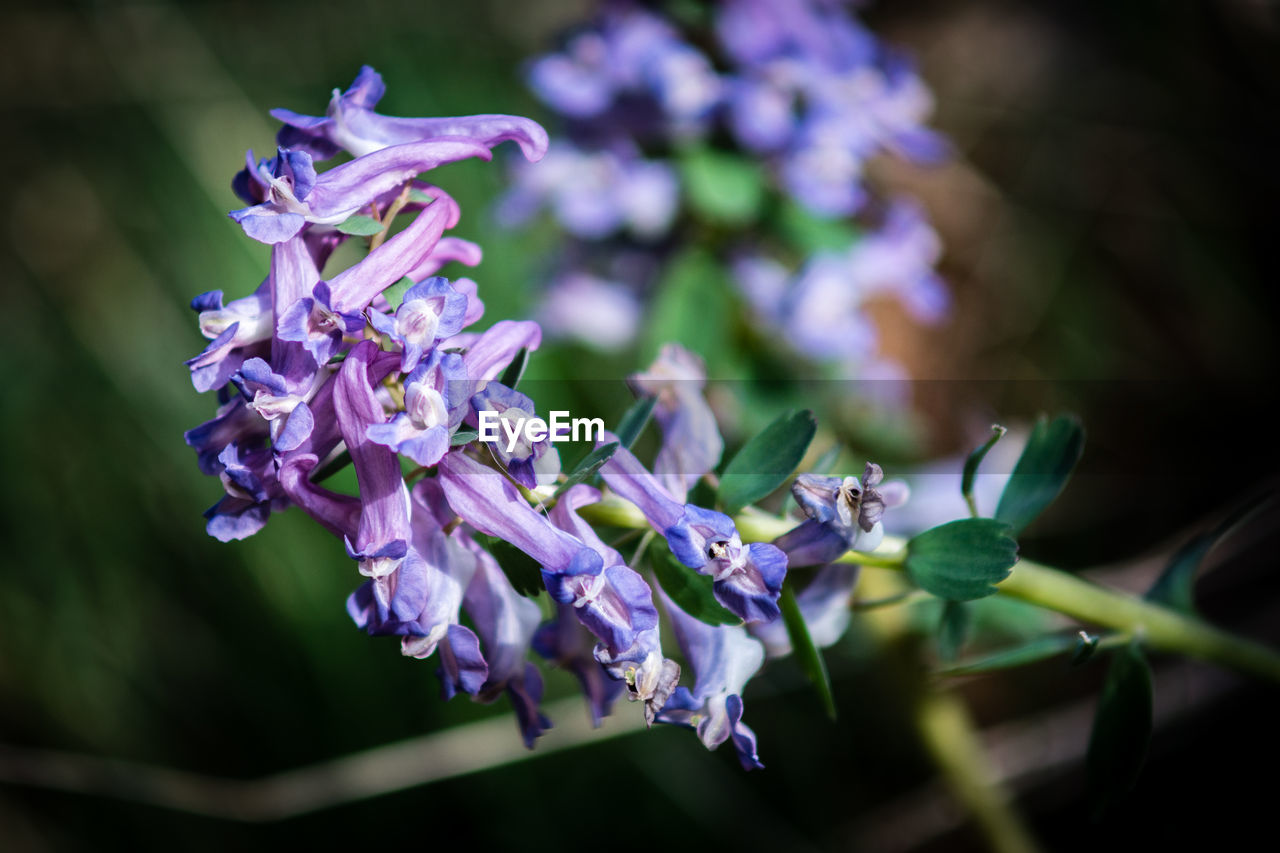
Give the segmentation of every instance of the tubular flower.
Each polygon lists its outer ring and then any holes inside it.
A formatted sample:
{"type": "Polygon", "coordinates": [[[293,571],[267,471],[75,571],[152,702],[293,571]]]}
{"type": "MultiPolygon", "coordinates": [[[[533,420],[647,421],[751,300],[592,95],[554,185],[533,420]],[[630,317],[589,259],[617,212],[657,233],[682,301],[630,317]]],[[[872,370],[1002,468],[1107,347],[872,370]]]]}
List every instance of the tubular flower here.
{"type": "Polygon", "coordinates": [[[883,472],[879,465],[867,462],[861,482],[857,477],[833,477],[811,474],[801,474],[792,486],[792,494],[808,518],[803,524],[776,540],[775,544],[787,553],[792,565],[817,565],[829,563],[848,550],[875,551],[884,537],[882,518],[885,510],[906,503],[909,493],[906,483],[899,481],[883,482],[883,472]]]}
{"type": "MultiPolygon", "coordinates": [[[[377,637],[397,637],[404,657],[434,659],[443,695],[511,701],[522,740],[530,747],[551,724],[541,709],[543,682],[531,652],[576,674],[597,724],[624,694],[647,720],[692,726],[709,748],[732,739],[745,767],[759,766],[753,732],[742,723],[742,692],[769,652],[779,653],[777,602],[789,562],[784,548],[743,541],[729,516],[685,502],[689,486],[718,463],[723,444],[702,390],[706,373],[697,355],[669,345],[649,369],[631,378],[634,391],[658,397],[655,411],[664,436],[653,474],[627,449],[616,448],[600,470],[611,496],[561,474],[555,447],[517,427],[537,411],[537,400],[497,380],[521,351],[537,351],[543,331],[535,322],[500,320],[481,333],[471,330],[484,311],[476,281],[439,275],[449,263],[478,264],[480,247],[447,235],[460,216],[452,197],[418,177],[426,169],[462,156],[487,157],[490,146],[512,139],[533,159],[545,151],[545,134],[529,120],[500,116],[400,120],[373,112],[383,84],[367,67],[348,91],[335,95],[323,119],[277,111],[286,123],[275,158],[246,164],[233,186],[249,206],[233,214],[249,236],[271,244],[270,269],[248,296],[227,301],[215,290],[193,300],[206,349],[188,363],[196,388],[217,391],[214,417],[185,434],[201,472],[218,479],[221,495],[206,515],[208,533],[225,541],[253,535],[277,512],[294,505],[329,532],[354,562],[347,612],[358,629],[377,637]],[[715,598],[747,624],[713,627],[682,611],[647,574],[647,564],[606,544],[588,520],[617,497],[635,504],[684,566],[710,578],[715,598]],[[384,227],[362,259],[339,269],[334,249],[353,236],[333,227],[358,210],[384,227]],[[659,601],[669,616],[695,684],[680,689],[681,666],[664,651],[659,601]],[[325,486],[326,476],[347,465],[353,468],[359,494],[342,494],[325,486]],[[342,148],[355,159],[318,173],[314,165],[342,148]],[[500,441],[471,432],[497,416],[500,441]],[[414,217],[387,240],[392,217],[414,217]],[[538,581],[552,603],[544,623],[538,581]],[[526,557],[538,567],[525,575],[526,557]]],[[[658,86],[672,118],[706,121],[703,67],[660,26],[623,46],[660,64],[620,87],[658,86]],[[681,74],[695,77],[686,91],[681,74]]],[[[805,482],[802,505],[827,537],[877,521],[890,498],[871,468],[861,481],[805,482]]],[[[830,611],[853,580],[836,572],[802,593],[802,609],[820,640],[844,627],[830,611]]]]}
{"type": "Polygon", "coordinates": [[[663,595],[664,607],[673,625],[680,646],[695,674],[694,688],[677,687],[657,721],[692,727],[705,746],[712,750],[731,738],[743,769],[764,768],[757,755],[756,735],[742,722],[743,706],[741,694],[746,683],[764,663],[765,651],[760,642],[752,638],[742,626],[712,626],[691,617],[663,595]]]}
{"type": "MultiPolygon", "coordinates": [[[[718,601],[731,612],[748,622],[771,621],[780,613],[777,602],[787,567],[787,556],[775,546],[763,543],[743,544],[731,518],[719,512],[677,502],[628,450],[619,448],[601,468],[601,474],[612,490],[638,507],[654,529],[666,538],[672,553],[686,566],[713,578],[713,590],[718,601]]],[[[617,441],[616,437],[607,432],[601,444],[617,441]]]]}

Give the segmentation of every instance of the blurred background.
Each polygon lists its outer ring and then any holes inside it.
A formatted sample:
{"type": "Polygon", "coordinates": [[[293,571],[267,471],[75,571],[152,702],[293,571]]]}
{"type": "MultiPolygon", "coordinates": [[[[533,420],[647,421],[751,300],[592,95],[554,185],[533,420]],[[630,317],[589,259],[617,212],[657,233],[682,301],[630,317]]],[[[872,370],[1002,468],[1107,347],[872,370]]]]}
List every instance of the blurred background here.
{"type": "MultiPolygon", "coordinates": [[[[440,702],[433,669],[352,628],[342,604],[357,580],[342,549],[303,516],[285,512],[251,540],[223,545],[205,536],[201,512],[218,498],[219,483],[200,475],[181,433],[211,416],[214,402],[193,392],[182,362],[204,346],[187,303],[203,290],[247,295],[265,275],[268,253],[225,217],[245,148],[271,152],[276,105],[315,115],[366,61],[389,83],[382,111],[403,115],[510,113],[551,119],[521,84],[520,66],[590,7],[578,1],[195,3],[8,3],[0,21],[5,305],[1,530],[8,545],[0,574],[0,745],[90,754],[235,779],[254,778],[508,712],[506,707],[440,702]]],[[[930,170],[877,161],[874,180],[922,200],[945,245],[940,269],[956,299],[952,319],[937,329],[916,327],[891,303],[873,309],[888,350],[913,373],[911,442],[866,440],[888,471],[964,452],[992,421],[1024,423],[1040,411],[1077,410],[1090,435],[1074,484],[1023,541],[1023,554],[1141,592],[1171,549],[1243,499],[1274,487],[1277,356],[1276,223],[1280,22],[1271,3],[899,1],[871,5],[863,17],[877,33],[914,55],[938,102],[933,125],[952,139],[958,156],[930,170]]],[[[111,799],[0,782],[0,848],[8,850],[296,845],[378,841],[543,848],[733,845],[743,849],[981,850],[981,841],[938,781],[909,721],[924,640],[909,630],[872,629],[856,624],[829,656],[841,718],[831,724],[787,661],[770,667],[745,697],[767,771],[743,775],[727,750],[708,754],[686,730],[654,729],[260,827],[111,799]]],[[[1183,846],[1271,830],[1269,789],[1252,780],[1280,756],[1274,689],[1193,663],[1156,658],[1157,730],[1138,790],[1099,823],[1083,807],[1082,753],[1103,668],[1064,669],[1059,661],[957,684],[1032,829],[1048,849],[1067,850],[1102,839],[1183,846]]],[[[483,244],[486,259],[474,272],[491,321],[529,315],[557,237],[548,222],[520,231],[497,228],[489,211],[507,183],[504,168],[471,161],[432,174],[463,206],[457,234],[483,244]]],[[[1215,550],[1197,592],[1211,621],[1280,644],[1279,537],[1270,516],[1215,550]]],[[[621,379],[651,354],[600,356],[565,345],[534,357],[529,381],[621,379]]],[[[992,641],[1042,628],[1038,615],[993,608],[992,641]]],[[[575,392],[616,413],[628,398],[620,383],[587,382],[575,392]]],[[[574,694],[569,675],[548,673],[551,698],[574,694]]],[[[936,621],[936,614],[903,611],[899,628],[936,621]]]]}

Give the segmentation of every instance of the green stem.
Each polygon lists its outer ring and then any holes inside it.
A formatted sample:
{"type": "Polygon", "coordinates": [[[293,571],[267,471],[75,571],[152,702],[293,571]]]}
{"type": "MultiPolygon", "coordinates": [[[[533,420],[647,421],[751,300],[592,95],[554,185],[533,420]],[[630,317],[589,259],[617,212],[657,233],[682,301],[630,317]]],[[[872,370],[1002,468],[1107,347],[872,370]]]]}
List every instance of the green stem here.
{"type": "MultiPolygon", "coordinates": [[[[1150,648],[1184,654],[1223,665],[1251,675],[1280,682],[1280,654],[1266,647],[1213,627],[1196,617],[1123,592],[1108,589],[1065,572],[1027,560],[1019,560],[1009,577],[999,584],[997,593],[1062,613],[1084,622],[1141,636],[1150,648]]],[[[648,523],[636,507],[612,495],[598,503],[580,508],[580,514],[589,521],[627,528],[645,527],[648,523]]],[[[771,541],[794,527],[794,520],[777,517],[749,507],[734,520],[744,541],[771,541]]],[[[901,538],[886,536],[881,548],[873,554],[850,552],[839,558],[839,562],[901,570],[905,556],[906,541],[901,538]]]]}
{"type": "Polygon", "coordinates": [[[947,691],[925,690],[918,699],[915,711],[915,723],[920,736],[951,791],[971,815],[993,850],[999,853],[1030,853],[1038,849],[1021,820],[1011,807],[1009,793],[995,781],[996,777],[967,710],[961,701],[947,691]]]}

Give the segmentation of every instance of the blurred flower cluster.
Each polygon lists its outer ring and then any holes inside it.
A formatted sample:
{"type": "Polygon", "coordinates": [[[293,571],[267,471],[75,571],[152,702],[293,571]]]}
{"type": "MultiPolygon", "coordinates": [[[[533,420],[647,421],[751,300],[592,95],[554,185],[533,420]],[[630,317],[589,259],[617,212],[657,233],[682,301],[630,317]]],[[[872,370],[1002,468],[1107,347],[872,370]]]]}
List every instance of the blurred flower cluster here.
{"type": "MultiPolygon", "coordinates": [[[[209,346],[188,362],[196,389],[217,393],[217,416],[186,434],[204,473],[220,478],[225,494],[207,513],[209,534],[227,542],[259,532],[273,512],[295,505],[343,542],[363,581],[346,605],[353,621],[371,635],[399,636],[404,655],[436,659],[445,698],[461,692],[487,702],[507,694],[529,746],[550,723],[539,708],[544,685],[529,650],[578,675],[597,722],[623,693],[643,704],[646,720],[690,726],[709,748],[731,739],[744,766],[760,766],[753,733],[742,721],[742,689],[767,658],[791,650],[778,603],[788,565],[821,565],[879,536],[883,508],[903,498],[869,465],[863,478],[801,478],[794,492],[808,519],[776,544],[744,543],[729,515],[688,502],[688,491],[719,463],[724,444],[702,391],[705,372],[702,359],[674,344],[629,381],[663,433],[652,472],[628,450],[644,419],[623,438],[600,430],[592,466],[564,472],[550,436],[498,443],[481,440],[482,415],[495,416],[511,436],[538,411],[536,402],[516,388],[523,358],[541,342],[537,323],[500,320],[482,332],[468,331],[484,314],[475,281],[435,275],[446,263],[478,264],[480,247],[444,234],[459,220],[458,206],[445,191],[417,177],[443,163],[489,155],[493,145],[513,140],[532,163],[547,154],[547,136],[537,124],[518,117],[395,118],[373,111],[384,91],[380,75],[365,66],[349,90],[334,93],[324,117],[274,110],[282,124],[276,156],[258,161],[251,152],[232,185],[247,206],[230,214],[248,236],[271,245],[270,273],[252,294],[227,302],[217,290],[192,301],[209,346]],[[652,528],[628,561],[589,520],[605,504],[626,509],[652,528]],[[679,687],[681,667],[662,650],[658,606],[667,614],[693,684],[679,687]],[[349,239],[368,239],[369,252],[346,269],[329,269],[336,248],[349,239]],[[685,611],[692,578],[705,583],[716,619],[685,611]],[[323,484],[331,471],[352,466],[359,494],[343,494],[323,484]],[[661,562],[681,582],[667,591],[639,570],[661,562]],[[352,158],[319,173],[314,164],[342,153],[352,158]],[[532,589],[519,577],[520,566],[530,560],[536,567],[532,589]],[[597,470],[610,495],[586,482],[597,470]],[[392,221],[412,215],[411,223],[392,234],[392,221]],[[550,593],[547,613],[539,605],[539,587],[550,593]]],[[[834,642],[846,625],[856,569],[842,564],[824,568],[798,601],[819,642],[834,642]]]]}
{"type": "Polygon", "coordinates": [[[886,153],[917,163],[937,163],[949,153],[944,139],[924,125],[932,109],[931,95],[906,58],[886,46],[863,26],[841,0],[730,0],[709,4],[644,4],[630,0],[603,0],[593,19],[566,35],[559,51],[535,59],[527,69],[528,85],[560,118],[564,135],[543,163],[515,165],[515,186],[498,205],[501,222],[523,223],[541,209],[548,209],[572,240],[552,276],[541,314],[548,333],[577,338],[602,349],[628,344],[640,324],[644,300],[671,258],[694,243],[711,248],[731,271],[757,325],[777,334],[791,352],[859,374],[882,371],[875,328],[864,310],[868,299],[895,296],[916,320],[932,324],[947,316],[950,295],[934,271],[941,245],[917,204],[876,194],[865,175],[868,159],[886,153]]]}

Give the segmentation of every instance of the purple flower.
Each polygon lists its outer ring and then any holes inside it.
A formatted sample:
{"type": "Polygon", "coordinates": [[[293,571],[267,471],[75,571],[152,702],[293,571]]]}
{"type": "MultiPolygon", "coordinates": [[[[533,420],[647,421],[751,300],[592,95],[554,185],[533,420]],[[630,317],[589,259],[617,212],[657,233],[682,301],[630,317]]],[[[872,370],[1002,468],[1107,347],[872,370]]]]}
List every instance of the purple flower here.
{"type": "MultiPolygon", "coordinates": [[[[421,281],[434,275],[447,263],[456,262],[473,267],[480,263],[483,255],[481,247],[470,241],[454,237],[442,237],[436,245],[420,264],[405,274],[411,281],[421,281]]],[[[461,279],[454,284],[456,290],[459,284],[467,279],[461,279]]],[[[467,325],[480,317],[467,320],[467,325]]],[[[474,300],[474,292],[469,298],[474,300]]]]}
{"type": "Polygon", "coordinates": [[[265,161],[252,171],[253,181],[269,186],[269,191],[262,202],[229,214],[244,228],[246,234],[261,242],[276,244],[294,237],[308,224],[335,225],[344,221],[381,196],[398,190],[408,181],[443,164],[472,157],[490,159],[489,149],[479,142],[460,138],[443,138],[436,140],[395,145],[337,166],[317,176],[308,153],[280,151],[274,161],[265,161]]]}
{"type": "Polygon", "coordinates": [[[860,291],[850,274],[847,256],[832,252],[822,252],[810,258],[795,281],[787,300],[786,312],[781,319],[786,339],[802,353],[818,359],[852,363],[864,362],[876,351],[877,332],[864,308],[865,294],[860,291]]]}
{"type": "Polygon", "coordinates": [[[601,558],[580,540],[554,526],[527,503],[501,473],[485,466],[461,452],[451,452],[439,464],[439,482],[450,507],[471,526],[482,533],[505,540],[523,551],[539,563],[545,571],[553,573],[598,574],[603,566],[601,558]]]}
{"type": "Polygon", "coordinates": [[[317,160],[326,160],[344,149],[357,158],[394,145],[447,138],[466,138],[490,148],[509,140],[517,142],[527,160],[537,161],[547,150],[547,134],[537,123],[525,118],[503,115],[483,115],[443,118],[403,118],[378,114],[374,109],[386,91],[381,76],[372,67],[364,65],[351,85],[343,94],[335,90],[324,117],[304,116],[286,109],[273,109],[271,115],[285,124],[278,135],[281,147],[304,150],[317,160]]]}
{"type": "Polygon", "coordinates": [[[192,381],[197,391],[215,390],[224,386],[246,357],[246,348],[270,340],[272,329],[271,296],[267,280],[254,293],[223,305],[222,291],[214,291],[200,295],[192,300],[191,306],[198,314],[201,333],[211,341],[202,353],[186,362],[192,373],[192,381]]]}
{"type": "MultiPolygon", "coordinates": [[[[447,224],[456,218],[456,208],[438,199],[427,207],[407,228],[376,249],[358,263],[328,280],[315,283],[310,296],[301,296],[284,310],[277,324],[277,339],[301,344],[319,366],[323,364],[340,348],[344,335],[360,331],[365,325],[364,309],[384,290],[430,256],[447,224]]],[[[412,322],[406,322],[406,331],[413,334],[412,322]]],[[[420,347],[421,341],[415,336],[414,340],[420,347]]],[[[449,322],[455,322],[451,313],[449,322]]]]}
{"type": "Polygon", "coordinates": [[[634,115],[624,117],[654,132],[665,127],[687,132],[720,101],[721,82],[705,56],[681,40],[672,26],[656,16],[625,2],[608,5],[592,27],[570,39],[564,51],[537,59],[528,70],[531,89],[547,104],[564,115],[580,120],[601,117],[615,104],[634,110],[634,115]]]}
{"type": "Polygon", "coordinates": [[[615,350],[626,346],[635,338],[641,319],[641,305],[635,293],[624,284],[606,280],[584,273],[574,272],[559,278],[551,283],[541,301],[537,317],[545,332],[551,336],[574,339],[601,350],[615,350]]]}
{"type": "Polygon", "coordinates": [[[443,347],[462,347],[466,350],[462,357],[468,379],[473,383],[471,395],[482,389],[487,382],[496,378],[522,348],[532,353],[541,345],[541,328],[535,322],[501,320],[477,336],[464,333],[442,343],[443,347]]]}
{"type": "Polygon", "coordinates": [[[743,708],[741,694],[748,680],[757,672],[764,661],[765,653],[761,643],[750,637],[742,626],[710,626],[686,614],[664,595],[663,604],[674,629],[682,651],[695,675],[694,688],[678,687],[657,717],[657,721],[692,727],[707,749],[714,749],[731,738],[743,769],[764,768],[758,757],[755,733],[742,722],[743,708]]]}
{"type": "Polygon", "coordinates": [[[663,656],[660,643],[657,611],[652,598],[652,590],[639,574],[624,564],[621,555],[601,541],[593,529],[576,514],[578,507],[600,500],[599,491],[580,483],[564,493],[549,513],[552,522],[584,543],[600,556],[605,568],[601,571],[595,569],[554,573],[544,571],[544,582],[551,596],[563,607],[570,604],[579,621],[599,639],[593,656],[612,677],[626,682],[629,700],[644,702],[646,721],[651,723],[668,698],[679,677],[679,666],[663,656]]]}
{"type": "Polygon", "coordinates": [[[879,466],[868,461],[862,480],[851,476],[843,478],[801,473],[792,486],[792,494],[809,519],[774,542],[786,552],[792,566],[826,564],[852,548],[869,553],[878,547],[884,536],[882,518],[885,510],[906,502],[909,492],[905,483],[897,480],[882,484],[883,473],[879,466]]]}
{"type": "Polygon", "coordinates": [[[412,511],[413,542],[404,562],[394,576],[395,588],[387,606],[380,604],[374,581],[367,582],[348,600],[348,610],[356,624],[370,633],[401,636],[403,655],[423,659],[438,651],[443,692],[446,700],[461,691],[475,696],[488,678],[489,668],[480,651],[480,641],[470,629],[458,623],[464,592],[476,572],[477,558],[465,545],[462,533],[445,534],[434,508],[445,505],[437,483],[424,480],[413,490],[412,511]]]}
{"type": "Polygon", "coordinates": [[[556,603],[556,618],[540,625],[532,640],[532,646],[537,653],[555,665],[572,673],[578,678],[587,701],[593,725],[597,727],[611,713],[613,704],[623,690],[623,682],[610,676],[592,653],[596,643],[592,634],[578,621],[572,604],[556,603]]]}
{"type": "MultiPolygon", "coordinates": [[[[846,632],[851,620],[850,608],[860,569],[856,564],[832,563],[822,568],[795,598],[814,644],[822,648],[831,646],[846,632]]],[[[788,632],[784,621],[780,618],[768,623],[757,623],[747,626],[749,633],[764,644],[768,659],[790,655],[792,648],[788,632]]]]}
{"type": "Polygon", "coordinates": [[[366,434],[370,441],[389,447],[424,467],[434,466],[449,449],[452,434],[461,421],[468,398],[459,394],[469,390],[461,357],[455,353],[446,353],[436,349],[414,369],[405,382],[404,402],[405,410],[396,414],[390,422],[374,424],[368,427],[366,434]]]}
{"type": "Polygon", "coordinates": [[[345,335],[360,331],[364,326],[364,316],[357,312],[343,312],[333,309],[329,284],[322,281],[315,285],[312,296],[304,297],[293,303],[279,319],[278,336],[280,340],[300,343],[312,357],[317,365],[323,365],[337,352],[345,335]]]}
{"type": "Polygon", "coordinates": [[[226,494],[219,502],[205,512],[207,533],[222,541],[240,540],[255,533],[264,526],[271,512],[284,508],[288,504],[282,493],[276,475],[271,451],[262,445],[261,440],[251,438],[242,442],[233,439],[223,446],[212,464],[221,481],[226,494]]]}
{"type": "MultiPolygon", "coordinates": [[[[787,555],[772,545],[761,543],[743,544],[731,518],[721,513],[677,502],[627,449],[620,447],[600,470],[605,481],[613,491],[639,508],[651,525],[665,537],[672,552],[684,565],[714,579],[713,590],[718,602],[747,622],[770,621],[780,614],[777,602],[787,567],[787,555]]],[[[602,443],[617,441],[616,437],[606,432],[602,443]]]]}
{"type": "Polygon", "coordinates": [[[488,665],[488,676],[477,695],[478,700],[490,702],[506,691],[512,703],[525,744],[532,749],[535,739],[552,724],[539,710],[543,687],[539,671],[526,657],[541,617],[537,603],[518,594],[492,556],[470,540],[467,544],[476,559],[476,572],[465,593],[464,606],[476,627],[488,665]]]}
{"type": "Polygon", "coordinates": [[[405,292],[401,305],[396,309],[393,318],[372,308],[367,313],[372,326],[404,349],[400,370],[406,373],[413,370],[424,353],[438,341],[458,333],[463,328],[467,305],[467,297],[453,289],[447,279],[434,277],[414,285],[405,292]]]}
{"type": "Polygon", "coordinates": [[[246,400],[247,407],[258,414],[269,423],[273,446],[279,453],[295,449],[309,436],[314,426],[314,418],[305,400],[306,395],[291,393],[284,377],[271,371],[270,365],[261,358],[253,358],[246,361],[231,379],[246,400]]]}
{"type": "Polygon", "coordinates": [[[290,500],[337,537],[352,540],[356,538],[362,509],[360,498],[335,493],[312,482],[310,476],[319,463],[318,457],[309,453],[289,453],[281,462],[278,477],[282,488],[290,500]]]}
{"type": "Polygon", "coordinates": [[[941,244],[936,233],[924,218],[923,212],[917,204],[899,198],[890,205],[879,229],[852,247],[849,256],[850,277],[861,292],[869,296],[886,293],[896,296],[917,321],[936,324],[945,318],[950,308],[950,295],[934,269],[941,253],[941,244]]]}
{"type": "Polygon", "coordinates": [[[651,395],[657,398],[654,413],[662,430],[663,442],[654,464],[654,472],[673,497],[682,499],[698,480],[718,464],[724,448],[714,415],[703,394],[706,377],[705,365],[700,357],[677,344],[664,345],[658,357],[647,370],[628,377],[628,384],[640,395],[651,395]]]}
{"type": "MultiPolygon", "coordinates": [[[[341,367],[334,393],[335,410],[342,437],[351,455],[361,493],[362,511],[355,541],[346,541],[348,555],[358,561],[361,574],[380,580],[386,579],[397,570],[409,550],[410,529],[408,492],[403,481],[399,462],[394,451],[367,439],[367,430],[371,424],[381,424],[384,419],[383,408],[374,394],[369,374],[369,365],[378,348],[372,341],[365,341],[353,348],[341,367]]],[[[374,585],[380,601],[387,602],[388,583],[374,585]]]]}
{"type": "Polygon", "coordinates": [[[601,150],[582,150],[567,142],[555,146],[544,160],[536,165],[517,164],[513,171],[515,186],[499,201],[498,219],[507,225],[525,222],[543,206],[549,207],[557,222],[574,236],[596,240],[624,230],[641,239],[652,240],[665,234],[674,219],[679,203],[679,186],[674,170],[666,162],[643,159],[633,146],[620,144],[601,150]]]}
{"type": "Polygon", "coordinates": [[[528,488],[535,489],[539,484],[537,460],[552,450],[548,435],[537,441],[531,440],[523,428],[525,423],[536,416],[536,406],[528,396],[496,382],[488,382],[481,391],[471,398],[471,404],[484,438],[484,414],[491,414],[497,425],[497,440],[484,442],[496,459],[510,474],[515,481],[528,488]]]}

